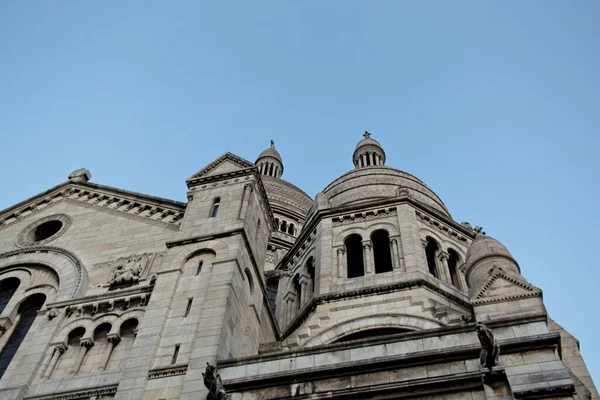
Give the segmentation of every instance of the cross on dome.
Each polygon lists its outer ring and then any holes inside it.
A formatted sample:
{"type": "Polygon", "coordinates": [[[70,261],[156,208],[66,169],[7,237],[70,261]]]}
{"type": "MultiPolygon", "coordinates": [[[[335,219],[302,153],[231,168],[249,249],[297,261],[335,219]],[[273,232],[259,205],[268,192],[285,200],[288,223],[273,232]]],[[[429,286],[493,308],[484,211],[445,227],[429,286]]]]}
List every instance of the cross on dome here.
{"type": "Polygon", "coordinates": [[[365,132],[363,136],[366,138],[370,138],[371,134],[370,132],[366,131],[365,132]]]}

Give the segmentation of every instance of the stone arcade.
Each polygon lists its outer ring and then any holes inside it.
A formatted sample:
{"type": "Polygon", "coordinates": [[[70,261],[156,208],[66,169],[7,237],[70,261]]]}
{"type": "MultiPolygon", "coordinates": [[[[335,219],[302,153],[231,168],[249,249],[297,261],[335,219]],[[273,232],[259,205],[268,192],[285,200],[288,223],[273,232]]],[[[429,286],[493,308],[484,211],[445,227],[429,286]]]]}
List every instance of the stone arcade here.
{"type": "Polygon", "coordinates": [[[535,399],[598,399],[598,394],[580,354],[578,341],[546,314],[541,290],[529,283],[507,248],[477,227],[454,221],[441,199],[418,178],[387,165],[383,147],[366,133],[351,156],[355,168],[336,179],[313,199],[297,187],[281,179],[285,166],[273,143],[252,163],[228,152],[189,178],[186,204],[93,183],[88,169],[75,170],[66,182],[0,212],[0,400],[117,399],[169,400],[174,399],[535,399]]]}

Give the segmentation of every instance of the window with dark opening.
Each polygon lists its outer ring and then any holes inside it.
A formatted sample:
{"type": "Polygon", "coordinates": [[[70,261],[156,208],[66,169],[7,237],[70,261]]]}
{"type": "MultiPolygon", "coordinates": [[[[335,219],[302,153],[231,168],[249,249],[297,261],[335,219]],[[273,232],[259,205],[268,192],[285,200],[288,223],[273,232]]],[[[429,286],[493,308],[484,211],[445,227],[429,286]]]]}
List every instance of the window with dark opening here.
{"type": "Polygon", "coordinates": [[[373,244],[373,248],[375,268],[375,273],[383,273],[393,271],[392,262],[390,245],[389,238],[389,233],[385,230],[377,230],[371,235],[371,239],[373,244]]]}
{"type": "Polygon", "coordinates": [[[217,216],[220,204],[220,197],[216,197],[214,201],[211,210],[210,217],[213,218],[217,216]]]}
{"type": "Polygon", "coordinates": [[[0,353],[0,378],[2,377],[27,334],[35,320],[37,313],[41,308],[46,300],[46,296],[42,294],[34,294],[25,300],[20,306],[18,311],[19,317],[19,321],[16,326],[9,339],[0,353]]]}
{"type": "Polygon", "coordinates": [[[436,260],[439,248],[436,242],[432,238],[426,237],[427,243],[425,251],[426,251],[426,257],[429,271],[434,277],[439,278],[437,275],[437,260],[436,260]]]}
{"type": "Polygon", "coordinates": [[[10,278],[3,280],[0,284],[0,315],[18,288],[20,284],[20,279],[12,277],[14,278],[10,278]]]}
{"type": "Polygon", "coordinates": [[[188,298],[188,300],[185,312],[184,317],[187,317],[189,315],[193,301],[193,298],[188,298]]]}
{"type": "Polygon", "coordinates": [[[315,289],[315,271],[314,258],[311,256],[308,260],[306,266],[310,279],[310,292],[313,293],[315,289]]]}
{"type": "Polygon", "coordinates": [[[357,234],[352,234],[346,238],[345,243],[347,258],[347,277],[352,278],[364,276],[365,273],[364,268],[364,263],[362,245],[362,237],[357,234]]]}
{"type": "Polygon", "coordinates": [[[199,275],[201,272],[203,264],[203,260],[200,260],[198,264],[197,271],[196,270],[196,275],[199,275]]]}
{"type": "Polygon", "coordinates": [[[458,275],[459,273],[458,269],[460,257],[456,251],[452,249],[448,249],[449,258],[448,259],[448,267],[453,287],[459,288],[459,279],[458,275]]]}
{"type": "Polygon", "coordinates": [[[171,364],[175,364],[177,360],[178,354],[180,350],[180,344],[176,344],[175,347],[171,362],[171,364]]]}
{"type": "Polygon", "coordinates": [[[302,291],[301,286],[299,280],[299,276],[298,274],[294,277],[293,281],[294,291],[296,295],[296,301],[295,299],[296,304],[298,310],[301,306],[301,299],[302,291]]]}
{"type": "Polygon", "coordinates": [[[276,299],[278,290],[279,280],[277,279],[271,279],[266,282],[266,288],[267,296],[270,307],[274,314],[275,314],[276,308],[276,299]]]}

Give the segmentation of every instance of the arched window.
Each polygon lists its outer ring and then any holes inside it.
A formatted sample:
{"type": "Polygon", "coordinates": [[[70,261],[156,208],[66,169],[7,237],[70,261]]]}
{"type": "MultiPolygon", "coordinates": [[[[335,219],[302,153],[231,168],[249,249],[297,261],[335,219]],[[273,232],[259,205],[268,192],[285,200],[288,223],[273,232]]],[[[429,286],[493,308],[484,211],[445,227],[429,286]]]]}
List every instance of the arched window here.
{"type": "Polygon", "coordinates": [[[20,281],[18,278],[12,277],[13,278],[8,278],[0,282],[0,314],[2,312],[18,288],[20,281]]]}
{"type": "Polygon", "coordinates": [[[211,208],[210,217],[211,218],[213,218],[217,216],[220,204],[220,197],[216,197],[213,202],[213,204],[211,208]]]}
{"type": "Polygon", "coordinates": [[[269,172],[269,176],[273,176],[273,173],[274,165],[272,162],[270,165],[269,172]]]}
{"type": "Polygon", "coordinates": [[[364,276],[365,273],[364,268],[364,262],[362,246],[362,237],[357,234],[352,234],[346,238],[345,243],[347,258],[347,277],[352,278],[364,276]]]}
{"type": "Polygon", "coordinates": [[[286,232],[287,226],[287,224],[285,220],[282,220],[280,227],[280,229],[282,232],[286,232]]]}
{"type": "Polygon", "coordinates": [[[426,250],[426,256],[429,272],[435,277],[439,279],[437,272],[437,257],[439,249],[437,242],[430,237],[427,237],[426,240],[427,242],[425,252],[426,250]]]}
{"type": "Polygon", "coordinates": [[[293,235],[294,235],[294,224],[292,223],[290,223],[288,227],[288,234],[293,235]]]}
{"type": "MultiPolygon", "coordinates": [[[[108,351],[111,345],[108,341],[108,335],[112,327],[111,323],[103,323],[94,330],[93,338],[94,344],[88,351],[79,370],[79,374],[88,374],[100,369],[106,368],[103,364],[105,355],[108,351]]],[[[110,360],[106,360],[107,363],[110,360]]]]}
{"type": "Polygon", "coordinates": [[[389,272],[393,270],[389,237],[389,233],[385,230],[378,230],[372,233],[371,238],[373,244],[373,248],[375,268],[375,273],[382,273],[389,272]]]}
{"type": "Polygon", "coordinates": [[[65,352],[60,356],[57,367],[55,369],[52,373],[52,378],[56,379],[65,377],[71,374],[81,350],[81,340],[87,331],[82,327],[78,327],[70,332],[67,339],[67,347],[65,352]]]}
{"type": "Polygon", "coordinates": [[[33,323],[37,315],[37,313],[41,308],[46,300],[46,296],[42,294],[34,294],[21,303],[17,315],[18,322],[8,341],[0,354],[0,378],[2,377],[27,334],[33,323]]]}
{"type": "Polygon", "coordinates": [[[314,259],[312,256],[307,260],[306,267],[307,271],[310,278],[310,285],[309,289],[310,293],[314,293],[315,287],[315,270],[314,259]]]}
{"type": "Polygon", "coordinates": [[[271,309],[276,316],[276,299],[278,290],[279,280],[277,279],[271,279],[266,281],[266,289],[268,301],[271,309]]]}
{"type": "Polygon", "coordinates": [[[299,276],[297,273],[293,279],[293,283],[294,291],[296,295],[296,299],[295,302],[297,306],[297,309],[300,309],[301,305],[301,295],[302,295],[300,282],[299,281],[299,276]]]}
{"type": "Polygon", "coordinates": [[[249,289],[251,294],[254,292],[254,284],[253,282],[251,273],[249,269],[247,267],[244,271],[248,282],[249,289]]]}
{"type": "Polygon", "coordinates": [[[458,275],[459,273],[458,269],[460,258],[459,254],[453,249],[448,249],[449,258],[448,259],[448,266],[451,279],[452,283],[456,288],[460,288],[459,279],[458,275]]]}
{"type": "Polygon", "coordinates": [[[278,229],[280,225],[280,221],[279,218],[275,218],[275,225],[277,228],[278,229]]]}

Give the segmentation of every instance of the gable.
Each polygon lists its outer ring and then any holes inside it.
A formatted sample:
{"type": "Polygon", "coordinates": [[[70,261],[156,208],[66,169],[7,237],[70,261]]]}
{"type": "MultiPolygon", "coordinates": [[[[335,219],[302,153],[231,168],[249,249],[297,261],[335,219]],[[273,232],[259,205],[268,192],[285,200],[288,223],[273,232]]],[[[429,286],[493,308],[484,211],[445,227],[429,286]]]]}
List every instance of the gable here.
{"type": "Polygon", "coordinates": [[[205,167],[193,175],[186,181],[188,186],[189,187],[208,178],[217,176],[234,174],[237,172],[244,171],[254,167],[254,164],[246,160],[231,153],[227,152],[205,167]]]}
{"type": "Polygon", "coordinates": [[[499,270],[494,273],[488,280],[481,291],[476,295],[476,300],[488,302],[489,301],[499,301],[517,299],[521,298],[541,296],[541,291],[537,288],[527,283],[521,281],[507,274],[503,271],[499,270]]]}

